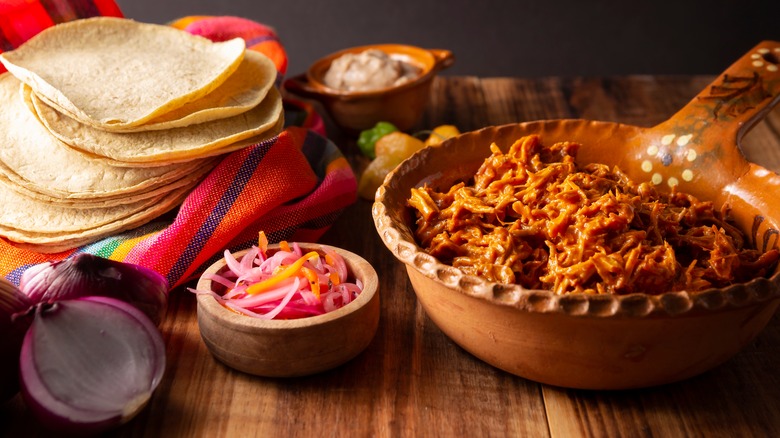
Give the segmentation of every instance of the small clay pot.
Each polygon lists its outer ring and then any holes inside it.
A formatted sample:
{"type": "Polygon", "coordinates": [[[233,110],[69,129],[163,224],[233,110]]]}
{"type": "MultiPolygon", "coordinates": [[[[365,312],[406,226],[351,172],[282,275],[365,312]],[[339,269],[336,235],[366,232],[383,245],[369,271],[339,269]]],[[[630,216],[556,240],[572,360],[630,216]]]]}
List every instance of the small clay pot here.
{"type": "Polygon", "coordinates": [[[664,192],[675,186],[717,206],[729,203],[734,220],[759,250],[764,251],[780,246],[780,176],[744,159],[737,141],[776,104],[780,95],[780,43],[767,41],[746,54],[669,120],[651,128],[584,120],[559,120],[530,122],[488,128],[467,133],[420,151],[398,166],[379,189],[373,211],[377,231],[394,256],[405,264],[415,293],[427,314],[451,339],[482,360],[516,375],[557,386],[593,389],[622,389],[664,384],[700,374],[728,360],[762,331],[780,304],[780,273],[724,288],[695,292],[670,292],[659,295],[635,294],[622,296],[573,294],[559,296],[544,290],[528,290],[519,286],[494,284],[481,278],[467,275],[425,253],[413,237],[414,222],[406,204],[411,188],[427,183],[438,189],[448,188],[457,180],[468,180],[490,153],[489,146],[493,141],[505,152],[517,138],[538,133],[545,145],[567,140],[581,143],[577,162],[617,165],[636,181],[650,181],[664,192]]]}
{"type": "Polygon", "coordinates": [[[313,63],[306,73],[287,79],[284,83],[285,89],[301,96],[319,101],[324,107],[339,127],[351,135],[372,127],[379,121],[389,121],[402,131],[408,131],[419,121],[430,98],[430,89],[432,81],[439,71],[449,67],[454,63],[454,56],[449,50],[433,49],[425,49],[413,46],[394,44],[382,44],[355,47],[343,50],[326,56],[313,63]],[[377,49],[416,66],[422,70],[414,80],[396,86],[368,91],[357,91],[351,92],[332,89],[326,86],[323,79],[334,59],[348,53],[360,53],[369,49],[377,49]]]}
{"type": "MultiPolygon", "coordinates": [[[[375,271],[367,261],[355,254],[339,248],[311,243],[298,243],[304,252],[317,251],[323,255],[322,248],[329,248],[344,258],[351,276],[363,282],[363,290],[354,301],[341,308],[322,315],[290,320],[266,320],[239,314],[222,306],[211,295],[201,294],[197,296],[198,323],[202,339],[214,357],[232,368],[254,375],[270,377],[290,377],[314,374],[339,366],[354,358],[370,344],[378,327],[379,310],[378,278],[375,271]]],[[[196,286],[198,290],[210,290],[217,287],[211,280],[202,276],[196,286]]],[[[218,273],[226,269],[226,262],[222,258],[203,273],[218,273]]],[[[279,249],[279,245],[269,245],[268,253],[272,254],[279,249]]],[[[247,251],[243,251],[234,255],[239,258],[247,251]]]]}

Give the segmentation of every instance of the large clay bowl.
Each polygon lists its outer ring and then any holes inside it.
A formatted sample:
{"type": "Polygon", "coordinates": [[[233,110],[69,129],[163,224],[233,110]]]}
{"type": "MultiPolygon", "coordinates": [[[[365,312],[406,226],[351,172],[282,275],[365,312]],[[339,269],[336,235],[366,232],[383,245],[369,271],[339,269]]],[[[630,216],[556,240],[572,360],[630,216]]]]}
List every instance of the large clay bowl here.
{"type": "MultiPolygon", "coordinates": [[[[322,248],[326,247],[336,252],[344,258],[351,276],[361,280],[364,286],[362,291],[355,300],[341,308],[322,315],[290,320],[266,320],[242,315],[225,308],[209,295],[201,294],[197,296],[198,323],[202,339],[214,357],[230,367],[250,374],[267,377],[291,377],[315,374],[341,365],[352,359],[368,347],[376,332],[379,320],[379,305],[378,278],[376,272],[368,262],[354,253],[335,247],[310,243],[299,243],[303,252],[316,251],[323,255],[322,248]]],[[[220,286],[212,282],[206,274],[217,273],[226,269],[225,259],[221,259],[206,270],[196,286],[198,290],[213,290],[221,294],[220,286]]],[[[269,245],[269,255],[278,250],[278,245],[269,245]]],[[[245,251],[234,255],[240,258],[245,251]]]]}
{"type": "Polygon", "coordinates": [[[489,154],[488,147],[492,141],[505,151],[520,136],[539,133],[545,145],[569,139],[583,144],[577,160],[618,165],[637,181],[652,181],[662,190],[674,185],[718,206],[728,203],[739,226],[762,252],[778,246],[780,219],[780,176],[744,159],[737,144],[742,135],[778,101],[780,75],[777,71],[780,43],[764,42],[738,61],[668,121],[651,128],[584,120],[541,121],[493,127],[465,134],[419,152],[396,168],[377,192],[373,213],[379,235],[393,254],[404,264],[418,299],[428,316],[444,333],[470,353],[492,365],[522,377],[549,384],[572,388],[615,389],[643,387],[678,381],[709,370],[733,356],[763,330],[780,303],[780,275],[776,271],[770,278],[696,293],[679,292],[656,295],[599,296],[576,294],[559,296],[548,291],[501,285],[466,275],[426,254],[414,240],[412,217],[406,205],[411,189],[424,183],[447,188],[456,180],[467,180],[489,154]]]}
{"type": "Polygon", "coordinates": [[[338,126],[349,133],[354,134],[371,127],[380,121],[389,121],[403,131],[411,129],[419,120],[430,98],[430,89],[433,79],[440,71],[454,64],[454,56],[450,51],[441,49],[425,49],[413,46],[394,44],[379,44],[353,47],[330,54],[314,62],[305,73],[288,79],[284,84],[287,90],[305,97],[315,99],[322,104],[338,126]],[[333,61],[344,54],[351,53],[356,54],[369,49],[377,49],[420,68],[422,72],[415,79],[397,86],[368,91],[350,92],[332,89],[326,86],[323,79],[333,61]]]}

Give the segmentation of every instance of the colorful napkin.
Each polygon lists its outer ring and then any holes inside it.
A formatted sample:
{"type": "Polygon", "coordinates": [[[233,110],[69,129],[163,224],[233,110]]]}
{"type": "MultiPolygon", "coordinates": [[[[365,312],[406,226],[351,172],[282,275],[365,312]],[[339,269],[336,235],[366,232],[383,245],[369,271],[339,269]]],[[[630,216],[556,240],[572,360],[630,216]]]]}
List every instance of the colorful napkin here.
{"type": "MultiPolygon", "coordinates": [[[[18,248],[0,237],[0,274],[17,285],[23,271],[33,264],[66,258],[80,251],[148,267],[166,276],[172,288],[196,277],[209,265],[220,258],[225,250],[236,251],[256,244],[259,231],[264,231],[272,243],[282,240],[308,242],[317,241],[345,208],[356,201],[357,185],[355,175],[339,149],[325,137],[322,120],[310,106],[300,101],[284,100],[286,128],[278,137],[227,155],[202,183],[195,188],[178,210],[142,227],[104,239],[80,248],[58,254],[42,254],[18,248]]],[[[0,50],[12,49],[47,27],[63,21],[99,15],[123,16],[112,0],[22,0],[0,3],[0,50]]],[[[277,65],[279,83],[287,69],[287,56],[275,32],[268,26],[238,17],[192,16],[173,21],[170,25],[217,41],[237,37],[244,37],[248,48],[265,54],[277,65]]]]}
{"type": "MultiPolygon", "coordinates": [[[[58,0],[6,0],[0,2],[0,53],[13,49],[41,31],[56,24],[82,18],[87,18],[97,16],[108,16],[123,17],[122,13],[113,0],[74,0],[70,1],[58,0]]],[[[0,72],[6,72],[5,68],[0,64],[0,72]]]]}

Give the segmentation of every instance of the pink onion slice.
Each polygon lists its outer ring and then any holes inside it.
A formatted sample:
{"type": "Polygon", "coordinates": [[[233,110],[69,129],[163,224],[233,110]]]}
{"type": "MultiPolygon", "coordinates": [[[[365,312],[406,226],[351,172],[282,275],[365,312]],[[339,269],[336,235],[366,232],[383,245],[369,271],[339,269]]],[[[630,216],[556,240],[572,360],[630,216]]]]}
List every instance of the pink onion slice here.
{"type": "Polygon", "coordinates": [[[17,394],[19,388],[18,375],[19,355],[24,337],[31,321],[24,313],[32,306],[32,302],[17,288],[4,278],[0,277],[0,405],[17,394]]]}
{"type": "Polygon", "coordinates": [[[165,369],[165,346],[159,331],[147,316],[127,302],[105,297],[87,297],[38,305],[33,323],[25,336],[20,359],[20,374],[23,397],[34,415],[45,425],[57,431],[81,433],[98,433],[129,421],[143,409],[161,380],[165,369]]]}
{"type": "Polygon", "coordinates": [[[216,273],[207,273],[202,276],[225,288],[225,292],[221,295],[211,290],[199,290],[188,288],[191,292],[213,296],[222,305],[240,314],[265,319],[295,319],[319,315],[336,310],[352,302],[362,290],[362,284],[358,278],[352,283],[348,282],[348,270],[345,260],[335,251],[323,248],[324,255],[315,251],[304,254],[299,244],[293,242],[288,249],[280,249],[269,255],[257,246],[251,247],[239,260],[228,250],[223,251],[226,268],[216,273]],[[289,288],[294,284],[294,290],[289,288]]]}
{"type": "Polygon", "coordinates": [[[155,324],[160,324],[164,317],[167,306],[169,285],[166,278],[154,271],[136,264],[126,263],[101,257],[86,253],[78,253],[64,260],[40,263],[29,268],[22,274],[19,289],[35,303],[72,299],[89,296],[103,296],[117,298],[132,304],[147,314],[155,324]]]}

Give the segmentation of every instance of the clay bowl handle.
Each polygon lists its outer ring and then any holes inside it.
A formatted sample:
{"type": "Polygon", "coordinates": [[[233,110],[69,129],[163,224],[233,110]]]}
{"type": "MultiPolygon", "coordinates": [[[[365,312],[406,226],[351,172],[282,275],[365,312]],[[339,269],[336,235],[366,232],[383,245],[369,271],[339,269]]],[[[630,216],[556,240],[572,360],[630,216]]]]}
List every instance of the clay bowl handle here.
{"type": "Polygon", "coordinates": [[[433,55],[435,62],[433,70],[437,72],[448,68],[452,66],[455,61],[455,57],[453,53],[449,50],[443,49],[429,49],[429,52],[433,55]]]}
{"type": "Polygon", "coordinates": [[[748,162],[738,147],[742,137],[780,101],[780,42],[764,41],[756,46],[733,64],[669,120],[649,130],[642,138],[643,147],[635,150],[646,174],[659,179],[658,184],[675,182],[684,190],[695,194],[700,198],[714,201],[716,205],[729,205],[734,218],[756,247],[761,251],[780,246],[780,203],[776,202],[780,194],[780,176],[756,164],[748,162]]]}
{"type": "Polygon", "coordinates": [[[764,41],[752,49],[735,62],[670,119],[646,131],[634,145],[635,159],[647,177],[659,186],[669,187],[676,186],[706,199],[715,199],[727,187],[747,172],[750,165],[739,148],[739,142],[746,132],[764,117],[780,99],[780,42],[764,41]]]}
{"type": "Polygon", "coordinates": [[[683,123],[692,117],[704,119],[713,129],[736,133],[735,142],[756,123],[763,119],[766,113],[777,103],[780,96],[780,42],[764,41],[756,46],[733,64],[686,106],[672,118],[678,123],[683,123]]]}

